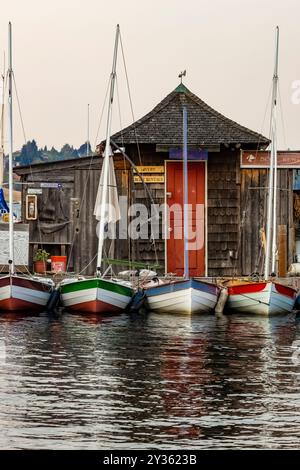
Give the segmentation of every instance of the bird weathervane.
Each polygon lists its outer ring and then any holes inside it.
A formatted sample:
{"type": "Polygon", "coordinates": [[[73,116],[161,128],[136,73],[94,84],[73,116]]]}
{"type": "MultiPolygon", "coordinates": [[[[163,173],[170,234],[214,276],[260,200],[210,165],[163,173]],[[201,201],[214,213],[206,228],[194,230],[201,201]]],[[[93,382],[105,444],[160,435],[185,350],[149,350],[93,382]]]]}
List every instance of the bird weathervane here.
{"type": "Polygon", "coordinates": [[[180,83],[182,83],[182,78],[186,76],[186,70],[185,70],[181,72],[180,73],[178,76],[180,79],[180,83]]]}

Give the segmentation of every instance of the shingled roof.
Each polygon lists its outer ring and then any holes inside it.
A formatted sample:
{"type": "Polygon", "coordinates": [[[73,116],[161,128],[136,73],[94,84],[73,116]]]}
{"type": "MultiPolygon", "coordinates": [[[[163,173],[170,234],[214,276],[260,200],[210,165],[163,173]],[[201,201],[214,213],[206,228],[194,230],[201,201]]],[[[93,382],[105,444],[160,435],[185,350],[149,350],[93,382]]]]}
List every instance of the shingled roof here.
{"type": "Polygon", "coordinates": [[[260,134],[244,127],[229,119],[213,109],[193,93],[185,86],[185,85],[181,84],[168,95],[151,111],[133,124],[120,131],[112,136],[112,140],[118,143],[130,144],[137,142],[147,144],[168,144],[174,146],[182,145],[182,107],[186,105],[188,114],[188,139],[189,145],[195,145],[199,146],[217,144],[258,144],[264,146],[269,144],[269,140],[260,134]]]}

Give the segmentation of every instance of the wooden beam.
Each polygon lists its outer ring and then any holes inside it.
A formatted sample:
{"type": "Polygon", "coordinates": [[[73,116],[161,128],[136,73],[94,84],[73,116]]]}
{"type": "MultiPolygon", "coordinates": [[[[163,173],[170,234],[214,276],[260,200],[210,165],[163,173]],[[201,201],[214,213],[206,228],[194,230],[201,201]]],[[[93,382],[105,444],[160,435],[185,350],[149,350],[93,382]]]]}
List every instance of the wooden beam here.
{"type": "Polygon", "coordinates": [[[279,225],[278,228],[278,276],[280,277],[284,277],[286,276],[287,268],[287,226],[285,225],[279,225]]]}

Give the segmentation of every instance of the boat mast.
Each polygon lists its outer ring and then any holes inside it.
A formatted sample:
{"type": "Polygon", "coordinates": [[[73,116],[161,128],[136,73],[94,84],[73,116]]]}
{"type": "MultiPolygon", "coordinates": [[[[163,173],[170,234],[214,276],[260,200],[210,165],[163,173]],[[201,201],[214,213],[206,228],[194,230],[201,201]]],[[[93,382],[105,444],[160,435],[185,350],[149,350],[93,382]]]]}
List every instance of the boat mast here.
{"type": "Polygon", "coordinates": [[[277,100],[278,78],[278,57],[279,35],[279,29],[277,25],[276,32],[275,65],[273,79],[272,105],[271,118],[271,142],[270,163],[269,176],[268,193],[267,216],[266,245],[264,276],[266,280],[269,278],[269,274],[271,249],[272,249],[272,258],[271,267],[273,273],[275,269],[276,255],[276,222],[277,224],[276,215],[277,210],[276,207],[277,183],[277,152],[276,129],[276,114],[277,100]],[[271,232],[272,234],[272,241],[271,238],[271,232]]]}
{"type": "Polygon", "coordinates": [[[110,91],[108,109],[107,123],[106,134],[106,142],[103,161],[102,165],[103,171],[103,183],[102,200],[100,216],[99,240],[98,244],[97,267],[97,274],[100,274],[102,259],[104,238],[105,218],[108,183],[109,159],[112,154],[110,142],[111,132],[112,110],[113,101],[116,75],[116,66],[117,58],[118,46],[120,31],[119,25],[117,25],[116,31],[113,60],[111,76],[110,77],[110,91]]]}
{"type": "Polygon", "coordinates": [[[2,77],[2,86],[1,107],[1,127],[0,154],[0,189],[1,189],[3,185],[4,169],[4,110],[5,90],[5,54],[4,56],[3,73],[1,79],[2,77]]]}
{"type": "Polygon", "coordinates": [[[183,110],[183,193],[184,227],[184,276],[187,280],[189,277],[189,262],[188,239],[188,163],[187,140],[187,109],[184,105],[183,110]]]}
{"type": "Polygon", "coordinates": [[[12,67],[12,31],[11,22],[9,22],[8,37],[8,109],[9,117],[8,122],[9,144],[9,261],[8,259],[9,266],[9,270],[10,274],[14,274],[14,235],[13,212],[13,138],[12,115],[12,78],[13,74],[12,67]]]}
{"type": "Polygon", "coordinates": [[[87,106],[87,138],[86,153],[87,158],[89,155],[89,103],[87,106]]]}
{"type": "Polygon", "coordinates": [[[271,123],[272,129],[271,127],[272,150],[273,156],[274,174],[273,197],[273,220],[272,243],[271,273],[275,273],[276,271],[277,239],[277,106],[278,84],[278,64],[279,42],[279,28],[277,25],[276,30],[276,34],[275,63],[273,81],[272,108],[271,123]]]}

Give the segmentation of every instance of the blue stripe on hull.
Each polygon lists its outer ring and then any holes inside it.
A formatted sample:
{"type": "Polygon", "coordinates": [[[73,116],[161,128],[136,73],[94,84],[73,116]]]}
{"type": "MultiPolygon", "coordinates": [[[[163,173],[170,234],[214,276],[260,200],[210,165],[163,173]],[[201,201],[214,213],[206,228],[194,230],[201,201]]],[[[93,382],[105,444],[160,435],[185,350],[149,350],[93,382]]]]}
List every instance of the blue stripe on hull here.
{"type": "Polygon", "coordinates": [[[176,292],[180,290],[186,290],[191,288],[214,295],[218,293],[219,288],[215,285],[206,283],[195,279],[188,279],[190,280],[185,280],[172,282],[168,284],[150,288],[145,290],[146,296],[154,296],[169,293],[176,292]]]}

